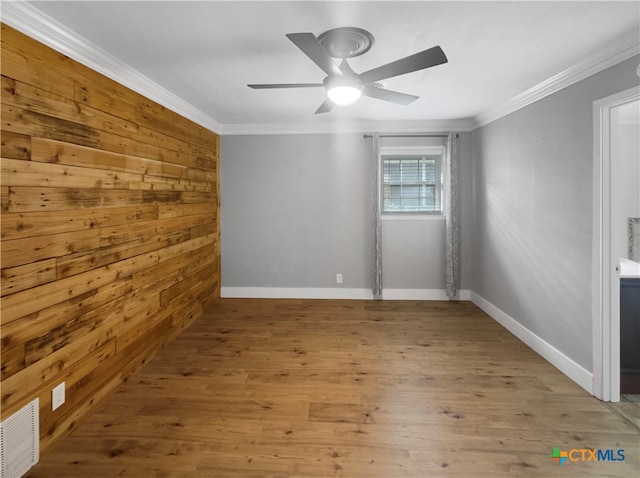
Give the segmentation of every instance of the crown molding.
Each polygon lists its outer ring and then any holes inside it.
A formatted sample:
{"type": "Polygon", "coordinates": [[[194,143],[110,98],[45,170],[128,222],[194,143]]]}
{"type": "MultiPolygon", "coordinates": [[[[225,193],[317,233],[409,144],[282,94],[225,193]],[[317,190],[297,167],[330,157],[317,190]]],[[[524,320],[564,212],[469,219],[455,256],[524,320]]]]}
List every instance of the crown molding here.
{"type": "Polygon", "coordinates": [[[218,134],[222,129],[222,124],[174,94],[96,45],[76,34],[32,5],[22,1],[2,2],[2,22],[65,55],[129,88],[134,91],[184,117],[218,134]]]}
{"type": "Polygon", "coordinates": [[[616,41],[567,69],[536,85],[502,104],[492,108],[478,115],[471,120],[472,130],[482,127],[544,98],[556,92],[626,60],[640,54],[640,45],[638,41],[638,32],[634,30],[621,37],[616,41]]]}
{"type": "Polygon", "coordinates": [[[236,124],[224,124],[220,135],[267,135],[290,134],[338,134],[369,133],[373,131],[383,131],[387,133],[419,133],[430,132],[434,133],[463,132],[472,131],[472,126],[469,119],[460,119],[456,120],[440,120],[370,121],[345,121],[337,120],[333,122],[313,123],[272,123],[236,124]]]}

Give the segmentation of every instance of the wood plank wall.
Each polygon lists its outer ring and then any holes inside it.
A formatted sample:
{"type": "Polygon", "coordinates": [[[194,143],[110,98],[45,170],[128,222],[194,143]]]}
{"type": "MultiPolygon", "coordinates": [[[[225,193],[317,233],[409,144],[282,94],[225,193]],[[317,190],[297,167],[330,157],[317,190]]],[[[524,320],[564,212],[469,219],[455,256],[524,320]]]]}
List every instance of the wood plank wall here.
{"type": "Polygon", "coordinates": [[[219,136],[2,24],[1,235],[1,415],[3,420],[37,396],[40,400],[40,428],[42,452],[65,435],[104,398],[219,297],[220,277],[218,168],[219,136]],[[66,404],[51,412],[51,388],[66,381],[66,404]]]}

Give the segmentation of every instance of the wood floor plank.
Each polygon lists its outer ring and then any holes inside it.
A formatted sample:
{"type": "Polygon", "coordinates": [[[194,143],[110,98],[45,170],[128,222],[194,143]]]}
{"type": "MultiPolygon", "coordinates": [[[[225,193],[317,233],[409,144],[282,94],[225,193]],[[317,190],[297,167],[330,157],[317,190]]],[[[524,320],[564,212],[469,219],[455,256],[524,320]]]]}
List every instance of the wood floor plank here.
{"type": "Polygon", "coordinates": [[[56,445],[27,476],[31,478],[62,476],[71,478],[128,476],[197,478],[222,477],[465,477],[627,477],[640,475],[640,431],[567,378],[471,303],[461,302],[221,299],[98,407],[72,434],[56,445]],[[560,466],[549,458],[555,446],[561,449],[624,450],[625,461],[574,461],[560,466]]]}

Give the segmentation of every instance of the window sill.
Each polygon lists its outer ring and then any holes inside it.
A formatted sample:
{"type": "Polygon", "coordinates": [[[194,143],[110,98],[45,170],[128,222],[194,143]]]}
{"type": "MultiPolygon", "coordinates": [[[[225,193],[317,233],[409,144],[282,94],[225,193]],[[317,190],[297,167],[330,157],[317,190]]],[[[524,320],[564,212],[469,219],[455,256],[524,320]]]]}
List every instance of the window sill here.
{"type": "Polygon", "coordinates": [[[445,220],[445,216],[441,214],[421,214],[409,213],[405,214],[401,213],[396,213],[392,214],[381,214],[381,221],[394,220],[415,220],[419,221],[426,220],[445,220]]]}

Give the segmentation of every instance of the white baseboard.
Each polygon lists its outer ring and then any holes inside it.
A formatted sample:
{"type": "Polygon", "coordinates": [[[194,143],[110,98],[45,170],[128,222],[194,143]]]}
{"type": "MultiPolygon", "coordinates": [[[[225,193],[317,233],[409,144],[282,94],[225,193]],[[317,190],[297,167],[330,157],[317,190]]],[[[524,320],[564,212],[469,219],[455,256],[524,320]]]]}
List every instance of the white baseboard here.
{"type": "MultiPolygon", "coordinates": [[[[433,300],[449,300],[445,289],[383,289],[382,296],[384,300],[424,300],[428,301],[433,300]]],[[[469,290],[460,290],[458,294],[458,300],[470,300],[471,294],[469,290]]]]}
{"type": "Polygon", "coordinates": [[[518,322],[481,296],[474,292],[471,292],[471,301],[523,342],[588,392],[593,395],[593,374],[574,361],[559,350],[522,325],[518,322]]]}
{"type": "Polygon", "coordinates": [[[271,298],[294,299],[357,299],[364,300],[373,299],[373,295],[371,289],[347,288],[283,288],[261,287],[221,287],[221,298],[271,298]]]}
{"type": "MultiPolygon", "coordinates": [[[[282,288],[260,287],[221,287],[221,298],[264,298],[317,299],[346,299],[369,300],[374,299],[371,289],[349,288],[282,288]]],[[[445,289],[383,289],[383,300],[448,300],[445,289]]],[[[459,295],[459,300],[471,300],[471,294],[469,290],[460,290],[459,295]]]]}

